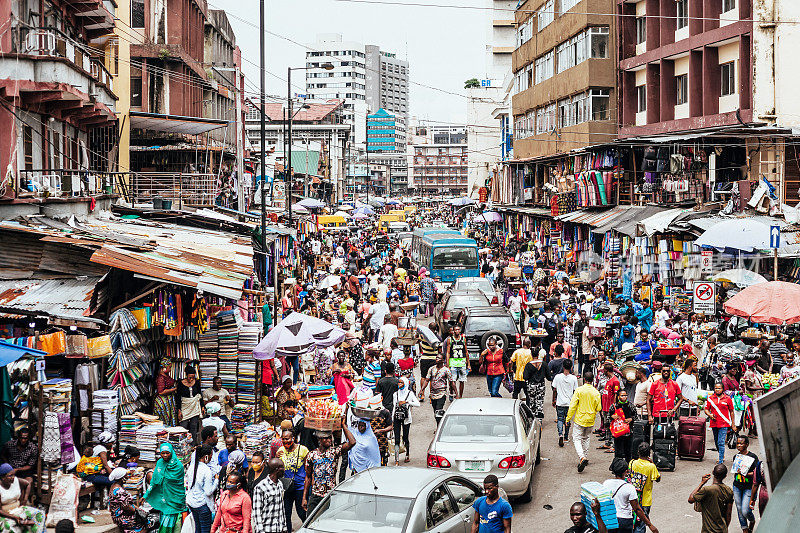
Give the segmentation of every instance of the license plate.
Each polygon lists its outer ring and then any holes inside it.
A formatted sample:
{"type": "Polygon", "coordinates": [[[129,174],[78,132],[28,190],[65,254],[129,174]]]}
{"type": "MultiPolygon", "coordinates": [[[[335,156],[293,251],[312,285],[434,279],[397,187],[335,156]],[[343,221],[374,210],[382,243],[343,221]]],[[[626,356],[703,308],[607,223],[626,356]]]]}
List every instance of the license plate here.
{"type": "Polygon", "coordinates": [[[464,461],[464,471],[484,471],[484,461],[464,461]]]}

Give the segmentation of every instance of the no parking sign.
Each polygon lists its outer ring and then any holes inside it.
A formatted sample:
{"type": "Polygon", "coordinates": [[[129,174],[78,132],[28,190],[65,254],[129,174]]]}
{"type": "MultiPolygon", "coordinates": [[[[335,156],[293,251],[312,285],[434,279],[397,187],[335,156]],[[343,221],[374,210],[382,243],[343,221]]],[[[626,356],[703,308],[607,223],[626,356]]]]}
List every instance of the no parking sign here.
{"type": "Polygon", "coordinates": [[[713,282],[695,281],[693,287],[693,312],[698,313],[702,313],[708,315],[714,315],[716,311],[716,287],[713,282]]]}

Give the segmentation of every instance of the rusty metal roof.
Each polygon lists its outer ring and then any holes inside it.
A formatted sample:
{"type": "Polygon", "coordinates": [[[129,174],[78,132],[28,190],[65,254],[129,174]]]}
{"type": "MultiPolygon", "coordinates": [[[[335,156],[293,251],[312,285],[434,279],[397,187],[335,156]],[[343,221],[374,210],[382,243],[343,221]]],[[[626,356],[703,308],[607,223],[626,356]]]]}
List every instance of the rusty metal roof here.
{"type": "Polygon", "coordinates": [[[0,280],[0,311],[7,313],[17,313],[31,316],[42,316],[78,322],[97,323],[103,322],[87,316],[93,291],[100,278],[92,276],[73,279],[21,280],[0,280]]]}

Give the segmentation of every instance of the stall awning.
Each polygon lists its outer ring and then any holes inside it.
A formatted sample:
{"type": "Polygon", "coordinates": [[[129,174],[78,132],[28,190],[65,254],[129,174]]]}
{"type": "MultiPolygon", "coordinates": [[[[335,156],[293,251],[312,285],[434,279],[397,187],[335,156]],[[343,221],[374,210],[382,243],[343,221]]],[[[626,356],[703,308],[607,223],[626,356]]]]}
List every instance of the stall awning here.
{"type": "Polygon", "coordinates": [[[0,281],[0,312],[32,316],[39,316],[48,317],[64,324],[73,324],[85,326],[92,324],[102,324],[102,321],[87,316],[93,292],[101,278],[93,276],[72,279],[34,279],[6,280],[0,281]]]}
{"type": "Polygon", "coordinates": [[[583,224],[595,227],[606,224],[610,222],[628,211],[629,206],[618,206],[611,209],[600,211],[579,210],[556,216],[555,220],[577,224],[583,224]]]}
{"type": "Polygon", "coordinates": [[[496,209],[498,211],[505,212],[509,212],[523,214],[531,216],[550,218],[552,215],[549,209],[535,207],[513,206],[497,206],[496,209]]]}
{"type": "Polygon", "coordinates": [[[674,209],[669,209],[665,210],[661,209],[653,215],[641,220],[641,223],[645,232],[649,237],[656,233],[661,233],[667,230],[672,223],[679,217],[685,213],[691,211],[691,209],[685,209],[678,208],[674,209]]]}
{"type": "Polygon", "coordinates": [[[602,234],[612,230],[628,236],[634,236],[637,224],[645,218],[663,209],[656,206],[625,206],[625,212],[592,230],[595,234],[602,234]]]}
{"type": "Polygon", "coordinates": [[[198,117],[181,116],[175,115],[130,111],[130,122],[132,128],[169,133],[195,135],[203,133],[219,128],[224,127],[228,125],[228,121],[198,117]]]}
{"type": "Polygon", "coordinates": [[[42,357],[48,355],[46,352],[21,346],[10,344],[4,341],[0,340],[0,367],[4,367],[9,364],[14,362],[26,355],[32,355],[42,357]]]}

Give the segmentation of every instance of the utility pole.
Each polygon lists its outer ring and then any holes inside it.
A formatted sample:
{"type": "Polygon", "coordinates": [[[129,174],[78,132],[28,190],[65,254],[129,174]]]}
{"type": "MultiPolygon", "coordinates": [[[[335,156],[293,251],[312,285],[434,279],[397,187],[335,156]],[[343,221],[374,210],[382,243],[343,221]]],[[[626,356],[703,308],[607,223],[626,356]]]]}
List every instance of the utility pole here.
{"type": "MultiPolygon", "coordinates": [[[[267,264],[266,213],[266,168],[265,161],[266,139],[266,125],[264,105],[265,97],[265,0],[260,0],[260,103],[261,108],[260,121],[260,160],[261,182],[261,225],[262,251],[264,255],[264,292],[266,296],[266,286],[268,278],[267,264]]],[[[277,269],[275,272],[272,316],[274,325],[277,325],[278,296],[277,283],[277,269]]],[[[275,250],[275,263],[277,266],[277,243],[274,243],[273,250],[275,250]]]]}
{"type": "Polygon", "coordinates": [[[291,80],[291,66],[287,70],[287,106],[288,110],[287,117],[287,134],[288,140],[286,168],[287,170],[286,178],[287,182],[287,190],[286,195],[288,207],[288,215],[290,228],[292,223],[292,152],[292,113],[291,80]]]}
{"type": "Polygon", "coordinates": [[[369,204],[369,193],[371,182],[371,174],[369,166],[369,150],[368,127],[368,121],[369,111],[367,108],[365,115],[365,146],[366,168],[367,179],[366,184],[366,203],[369,204]]]}

